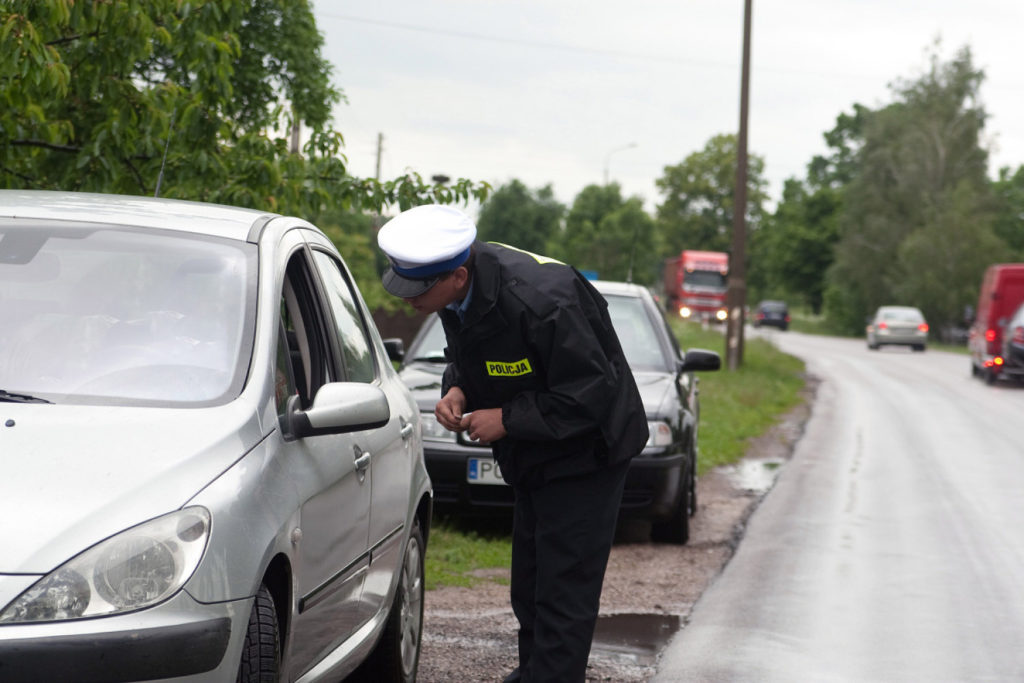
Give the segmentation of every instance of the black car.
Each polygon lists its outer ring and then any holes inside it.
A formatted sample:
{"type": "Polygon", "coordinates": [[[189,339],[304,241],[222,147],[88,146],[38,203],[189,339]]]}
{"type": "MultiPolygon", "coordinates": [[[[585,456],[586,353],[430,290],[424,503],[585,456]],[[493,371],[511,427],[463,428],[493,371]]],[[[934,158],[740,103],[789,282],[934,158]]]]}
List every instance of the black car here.
{"type": "Polygon", "coordinates": [[[778,328],[783,331],[787,330],[790,320],[787,304],[783,301],[767,300],[759,303],[755,311],[753,318],[753,323],[754,327],[768,326],[773,326],[778,328]]]}
{"type": "Polygon", "coordinates": [[[1004,364],[1000,374],[1024,381],[1024,304],[1021,304],[1003,329],[1003,356],[1004,364]]]}
{"type": "MultiPolygon", "coordinates": [[[[689,518],[696,510],[696,469],[698,449],[698,380],[691,372],[720,368],[719,354],[695,348],[682,355],[675,338],[648,289],[637,285],[617,282],[595,281],[594,285],[608,301],[610,315],[641,393],[649,422],[650,437],[641,454],[632,460],[619,513],[622,517],[649,519],[652,524],[652,540],[685,543],[689,536],[689,518]]],[[[426,466],[432,480],[435,503],[440,510],[446,507],[508,514],[513,503],[513,490],[503,482],[489,448],[473,442],[464,434],[451,433],[435,420],[433,410],[440,397],[441,378],[446,362],[444,354],[446,343],[439,317],[432,316],[426,320],[410,346],[399,374],[415,394],[422,416],[426,466]]]]}

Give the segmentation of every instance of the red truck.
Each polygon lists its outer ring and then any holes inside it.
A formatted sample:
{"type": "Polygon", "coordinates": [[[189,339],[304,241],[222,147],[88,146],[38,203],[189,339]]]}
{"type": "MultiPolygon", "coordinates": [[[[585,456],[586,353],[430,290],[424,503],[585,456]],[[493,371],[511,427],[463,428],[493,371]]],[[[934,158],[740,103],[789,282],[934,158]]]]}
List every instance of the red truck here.
{"type": "Polygon", "coordinates": [[[1004,355],[1004,334],[1006,325],[1017,309],[1024,301],[1024,263],[993,264],[988,267],[983,277],[976,314],[969,331],[968,342],[971,357],[972,373],[991,384],[1004,375],[1020,375],[1020,369],[1007,367],[1004,355]]]}
{"type": "Polygon", "coordinates": [[[683,250],[678,257],[666,259],[664,270],[664,285],[667,310],[678,313],[684,319],[698,320],[725,321],[727,317],[725,298],[726,294],[729,257],[727,253],[695,250],[683,250]]]}

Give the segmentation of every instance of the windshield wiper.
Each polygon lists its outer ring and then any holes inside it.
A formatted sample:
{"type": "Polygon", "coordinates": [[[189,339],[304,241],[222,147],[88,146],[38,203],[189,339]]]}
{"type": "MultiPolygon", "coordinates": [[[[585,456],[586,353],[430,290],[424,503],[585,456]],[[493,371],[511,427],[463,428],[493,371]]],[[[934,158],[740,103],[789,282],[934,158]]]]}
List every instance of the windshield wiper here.
{"type": "Polygon", "coordinates": [[[0,402],[23,403],[52,403],[51,401],[41,398],[25,394],[13,393],[0,389],[0,402]]]}
{"type": "Polygon", "coordinates": [[[447,363],[448,359],[443,355],[433,355],[429,356],[422,356],[416,357],[411,360],[415,361],[435,363],[447,363]]]}

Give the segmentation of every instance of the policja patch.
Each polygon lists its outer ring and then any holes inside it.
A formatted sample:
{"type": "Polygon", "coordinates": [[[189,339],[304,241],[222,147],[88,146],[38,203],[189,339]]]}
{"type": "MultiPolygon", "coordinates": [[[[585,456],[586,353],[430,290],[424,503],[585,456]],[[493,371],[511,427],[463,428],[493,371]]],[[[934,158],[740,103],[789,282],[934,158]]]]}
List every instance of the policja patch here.
{"type": "Polygon", "coordinates": [[[533,371],[528,359],[525,358],[521,360],[512,362],[490,361],[485,361],[487,372],[490,377],[513,377],[531,374],[533,371]]]}

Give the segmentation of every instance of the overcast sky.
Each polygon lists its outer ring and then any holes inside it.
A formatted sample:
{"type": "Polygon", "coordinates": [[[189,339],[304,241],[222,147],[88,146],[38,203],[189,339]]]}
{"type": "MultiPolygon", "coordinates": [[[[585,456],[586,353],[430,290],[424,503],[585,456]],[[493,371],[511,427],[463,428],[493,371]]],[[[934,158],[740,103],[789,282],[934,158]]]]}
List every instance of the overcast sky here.
{"type": "MultiPolygon", "coordinates": [[[[662,200],[654,183],[667,165],[678,164],[718,134],[738,131],[744,0],[374,0],[313,0],[316,22],[325,39],[324,56],[335,66],[334,79],[349,100],[336,109],[334,124],[344,134],[350,172],[361,177],[376,174],[378,133],[384,135],[379,175],[386,180],[412,170],[427,178],[435,174],[489,181],[496,187],[516,177],[533,190],[551,183],[559,200],[568,205],[586,185],[610,180],[620,183],[626,196],[642,196],[649,211],[662,200]]],[[[826,151],[822,135],[856,102],[875,108],[891,101],[890,82],[917,77],[927,67],[926,51],[938,37],[944,61],[966,45],[986,75],[980,97],[990,116],[986,129],[992,177],[999,167],[1024,165],[1024,77],[1020,47],[1024,39],[1024,2],[1015,0],[753,0],[748,151],[764,157],[770,196],[777,201],[785,178],[803,177],[810,158],[826,151]]]]}

